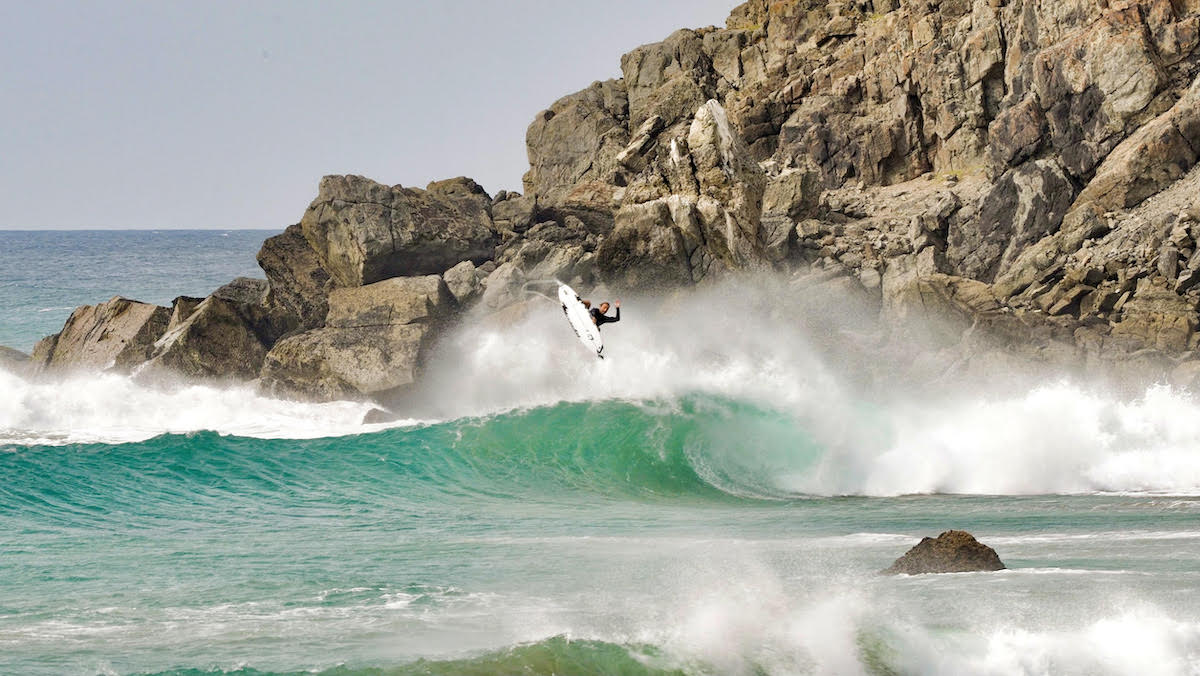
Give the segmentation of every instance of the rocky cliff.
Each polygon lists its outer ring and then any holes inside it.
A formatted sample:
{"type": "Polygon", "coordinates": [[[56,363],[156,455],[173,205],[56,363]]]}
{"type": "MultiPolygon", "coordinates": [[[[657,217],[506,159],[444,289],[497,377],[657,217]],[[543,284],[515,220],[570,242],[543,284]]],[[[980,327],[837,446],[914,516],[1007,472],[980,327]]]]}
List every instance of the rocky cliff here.
{"type": "Polygon", "coordinates": [[[437,332],[466,307],[496,312],[521,301],[525,281],[555,277],[587,287],[659,291],[707,283],[744,271],[771,271],[863,294],[879,313],[884,341],[917,347],[944,372],[966,373],[1021,364],[1052,365],[1189,383],[1199,373],[1200,237],[1200,0],[778,0],[752,0],[733,9],[725,28],[682,30],[621,57],[622,78],[594,84],[538,112],[528,130],[524,195],[502,191],[493,198],[465,177],[432,183],[425,190],[384,185],[356,176],[327,176],[301,221],[265,243],[259,257],[267,282],[240,281],[197,303],[180,300],[171,310],[127,306],[123,299],[76,311],[62,332],[34,351],[33,362],[42,368],[109,367],[220,378],[256,379],[272,392],[310,397],[379,396],[411,385],[437,332]]]}

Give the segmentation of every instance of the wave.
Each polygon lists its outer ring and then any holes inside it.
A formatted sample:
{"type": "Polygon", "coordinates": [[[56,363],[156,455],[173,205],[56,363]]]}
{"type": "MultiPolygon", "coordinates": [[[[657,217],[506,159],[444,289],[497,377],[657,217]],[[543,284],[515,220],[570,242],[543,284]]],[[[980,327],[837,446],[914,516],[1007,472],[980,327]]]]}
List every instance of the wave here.
{"type": "Polygon", "coordinates": [[[608,360],[590,359],[550,304],[532,302],[523,317],[505,325],[476,317],[445,337],[429,361],[423,384],[396,406],[405,418],[385,426],[361,423],[371,405],[359,402],[299,403],[258,396],[251,386],[182,385],[168,389],[149,388],[120,375],[78,375],[59,380],[28,381],[0,370],[0,446],[145,442],[159,435],[211,431],[223,435],[269,439],[343,438],[320,446],[321,452],[341,452],[342,447],[427,445],[427,455],[483,462],[499,456],[546,474],[570,461],[567,483],[586,483],[593,475],[624,476],[620,462],[631,462],[630,482],[650,492],[661,479],[683,494],[675,478],[684,475],[702,490],[753,498],[846,495],[964,494],[993,495],[1112,493],[1200,495],[1200,403],[1189,393],[1159,385],[1130,400],[1077,384],[1053,381],[1013,390],[982,382],[932,392],[896,382],[882,393],[854,386],[855,376],[877,353],[841,349],[873,329],[867,309],[839,299],[813,309],[813,297],[785,287],[726,285],[657,303],[627,301],[624,321],[605,327],[608,360]],[[473,458],[479,447],[490,449],[488,459],[473,458]],[[477,449],[467,449],[457,435],[471,439],[477,449]]]}
{"type": "MultiPolygon", "coordinates": [[[[1154,390],[1138,403],[1103,405],[1067,386],[1035,391],[1019,401],[961,404],[963,410],[896,414],[896,410],[866,410],[855,427],[831,431],[808,417],[734,400],[696,394],[668,401],[610,401],[569,403],[438,423],[417,423],[369,432],[351,419],[362,415],[352,404],[303,405],[280,402],[281,414],[246,413],[245,404],[226,392],[220,404],[226,430],[244,428],[267,437],[286,425],[309,425],[308,430],[288,429],[289,435],[330,433],[328,419],[313,423],[300,413],[343,411],[345,428],[361,432],[351,436],[289,439],[225,436],[209,432],[164,435],[132,443],[73,444],[65,447],[0,444],[0,482],[10,491],[62,491],[76,477],[84,494],[98,484],[141,497],[155,484],[165,494],[226,484],[243,499],[295,482],[349,495],[388,489],[423,496],[554,500],[581,493],[612,499],[786,500],[839,495],[890,496],[933,493],[995,495],[1145,492],[1188,495],[1200,492],[1200,417],[1175,417],[1170,407],[1184,405],[1173,392],[1154,390]]],[[[182,392],[180,400],[214,396],[213,392],[182,392]]],[[[149,433],[124,426],[121,433],[149,433]]]]}
{"type": "Polygon", "coordinates": [[[626,646],[595,640],[574,640],[566,636],[556,636],[539,641],[522,644],[468,658],[441,660],[422,659],[406,665],[387,667],[353,667],[341,666],[317,672],[309,671],[267,672],[245,667],[228,670],[186,669],[161,672],[145,676],[311,676],[315,673],[319,676],[482,676],[494,674],[521,674],[529,676],[568,674],[575,676],[608,676],[614,674],[629,676],[683,676],[693,672],[667,665],[660,651],[652,646],[626,646]]]}

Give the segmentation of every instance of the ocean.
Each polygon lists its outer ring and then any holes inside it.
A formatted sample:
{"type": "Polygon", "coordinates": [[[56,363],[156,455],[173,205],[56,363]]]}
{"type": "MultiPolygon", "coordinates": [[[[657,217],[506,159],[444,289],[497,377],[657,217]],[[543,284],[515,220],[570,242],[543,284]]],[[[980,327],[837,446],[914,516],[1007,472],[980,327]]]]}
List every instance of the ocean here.
{"type": "MultiPolygon", "coordinates": [[[[1131,399],[1051,376],[1026,388],[868,389],[857,386],[846,363],[829,357],[829,343],[777,289],[744,284],[654,303],[624,297],[622,322],[604,327],[607,360],[590,359],[552,304],[513,322],[466,321],[443,339],[401,421],[363,425],[364,402],[298,403],[261,397],[252,388],[178,384],[157,389],[115,374],[80,374],[33,381],[0,371],[0,674],[327,674],[750,674],[1200,674],[1200,403],[1189,393],[1158,385],[1131,399]],[[920,539],[952,528],[966,530],[997,550],[1008,571],[901,577],[877,574],[920,539]]],[[[24,350],[59,327],[73,306],[121,295],[157,302],[208,292],[235,276],[258,274],[253,257],[267,232],[157,232],[0,233],[0,343],[24,350]]]]}

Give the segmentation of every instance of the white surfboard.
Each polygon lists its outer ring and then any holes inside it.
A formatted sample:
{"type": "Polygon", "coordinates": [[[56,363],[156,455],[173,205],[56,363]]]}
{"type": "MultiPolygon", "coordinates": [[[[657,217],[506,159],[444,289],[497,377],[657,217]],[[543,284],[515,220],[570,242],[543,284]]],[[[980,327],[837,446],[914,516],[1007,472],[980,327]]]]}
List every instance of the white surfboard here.
{"type": "Polygon", "coordinates": [[[558,296],[565,314],[572,328],[583,344],[596,353],[598,357],[603,358],[603,344],[598,327],[593,322],[589,312],[573,289],[567,285],[559,284],[558,296]]]}

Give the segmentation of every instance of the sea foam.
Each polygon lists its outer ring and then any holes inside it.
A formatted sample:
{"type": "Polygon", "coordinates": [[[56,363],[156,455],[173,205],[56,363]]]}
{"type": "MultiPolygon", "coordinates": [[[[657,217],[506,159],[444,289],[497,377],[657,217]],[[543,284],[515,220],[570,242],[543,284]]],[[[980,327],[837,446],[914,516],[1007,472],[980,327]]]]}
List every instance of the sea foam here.
{"type": "MultiPolygon", "coordinates": [[[[381,427],[360,424],[371,405],[359,402],[303,403],[260,397],[250,385],[222,387],[195,384],[166,388],[145,386],[121,374],[80,374],[59,379],[31,380],[0,370],[0,444],[27,445],[55,445],[85,443],[119,443],[141,441],[165,433],[182,433],[205,430],[232,435],[263,438],[312,438],[360,433],[381,427]]],[[[406,424],[413,421],[400,421],[392,425],[406,424]]]]}

